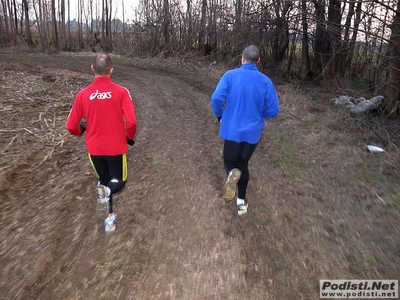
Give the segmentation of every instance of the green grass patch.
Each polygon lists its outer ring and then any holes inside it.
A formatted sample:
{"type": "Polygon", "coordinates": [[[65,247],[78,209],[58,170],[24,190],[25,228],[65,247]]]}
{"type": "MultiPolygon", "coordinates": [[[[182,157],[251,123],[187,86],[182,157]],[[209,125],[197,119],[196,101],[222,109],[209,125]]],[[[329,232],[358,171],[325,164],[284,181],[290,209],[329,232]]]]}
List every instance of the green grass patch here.
{"type": "Polygon", "coordinates": [[[303,171],[307,169],[307,164],[299,157],[298,152],[299,154],[298,146],[297,142],[294,136],[286,136],[275,132],[272,136],[273,142],[277,145],[277,149],[275,151],[279,158],[278,162],[281,168],[288,171],[294,175],[300,171],[303,171]],[[292,168],[295,167],[295,169],[292,168]]]}

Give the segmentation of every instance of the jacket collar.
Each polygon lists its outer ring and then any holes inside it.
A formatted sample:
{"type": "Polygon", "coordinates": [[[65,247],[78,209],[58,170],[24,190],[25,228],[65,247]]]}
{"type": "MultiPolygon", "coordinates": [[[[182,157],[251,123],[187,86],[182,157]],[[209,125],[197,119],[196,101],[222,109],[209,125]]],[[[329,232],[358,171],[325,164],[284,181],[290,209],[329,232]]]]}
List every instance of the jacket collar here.
{"type": "Polygon", "coordinates": [[[257,66],[255,64],[251,63],[245,63],[240,67],[248,69],[258,70],[257,66]]]}

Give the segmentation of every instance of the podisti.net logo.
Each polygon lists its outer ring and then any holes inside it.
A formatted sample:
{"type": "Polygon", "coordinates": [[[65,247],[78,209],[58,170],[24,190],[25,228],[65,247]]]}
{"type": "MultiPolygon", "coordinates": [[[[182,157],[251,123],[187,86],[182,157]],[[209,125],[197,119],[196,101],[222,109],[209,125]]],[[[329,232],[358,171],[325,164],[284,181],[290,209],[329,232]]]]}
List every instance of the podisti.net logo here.
{"type": "Polygon", "coordinates": [[[320,280],[320,298],[328,298],[357,299],[367,298],[370,299],[397,299],[399,295],[398,292],[398,280],[320,280]]]}

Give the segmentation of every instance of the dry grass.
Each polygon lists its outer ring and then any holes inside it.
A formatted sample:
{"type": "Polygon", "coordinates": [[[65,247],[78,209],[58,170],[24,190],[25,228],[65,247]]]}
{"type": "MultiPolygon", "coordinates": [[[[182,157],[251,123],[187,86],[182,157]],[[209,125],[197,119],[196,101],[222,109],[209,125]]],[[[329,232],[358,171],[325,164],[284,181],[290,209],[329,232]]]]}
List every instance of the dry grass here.
{"type": "MultiPolygon", "coordinates": [[[[314,263],[318,275],[318,267],[321,276],[326,278],[383,279],[398,278],[398,260],[400,217],[400,156],[399,145],[400,135],[398,121],[385,119],[376,115],[371,115],[352,120],[346,110],[329,105],[329,99],[339,95],[321,93],[318,89],[305,94],[296,93],[291,86],[281,88],[284,119],[277,126],[284,126],[283,134],[273,134],[275,159],[295,183],[299,182],[297,189],[301,203],[296,203],[295,207],[300,205],[303,210],[297,217],[297,223],[308,224],[303,228],[310,233],[299,235],[310,239],[302,242],[310,243],[309,248],[314,249],[309,254],[303,253],[305,259],[312,260],[318,252],[319,263],[314,263]],[[367,148],[368,143],[385,148],[386,152],[378,154],[370,153],[367,148]]],[[[293,203],[288,206],[288,212],[292,207],[293,203]]]]}

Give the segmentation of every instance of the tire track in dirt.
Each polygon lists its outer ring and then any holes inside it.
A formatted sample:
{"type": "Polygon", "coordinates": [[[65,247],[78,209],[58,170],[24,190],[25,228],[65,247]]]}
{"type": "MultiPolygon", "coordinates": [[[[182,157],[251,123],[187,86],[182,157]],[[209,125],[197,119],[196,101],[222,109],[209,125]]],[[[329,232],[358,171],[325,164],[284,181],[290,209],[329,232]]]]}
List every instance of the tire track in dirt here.
{"type": "MultiPolygon", "coordinates": [[[[237,289],[233,282],[228,283],[232,277],[232,273],[239,277],[238,265],[223,266],[230,261],[237,261],[232,257],[239,254],[239,250],[232,252],[234,248],[226,244],[224,230],[224,221],[221,217],[221,210],[226,213],[225,203],[218,196],[219,190],[215,191],[215,168],[220,165],[220,149],[221,143],[217,136],[218,128],[209,110],[209,95],[196,92],[179,79],[153,74],[146,78],[147,85],[139,80],[138,89],[135,93],[135,87],[130,89],[137,103],[138,117],[142,121],[144,128],[138,130],[138,148],[142,140],[146,142],[142,149],[136,151],[138,156],[143,152],[147,154],[145,159],[146,163],[142,170],[138,170],[138,174],[144,173],[146,178],[140,181],[145,186],[141,188],[144,197],[140,202],[147,201],[151,206],[147,208],[144,222],[149,224],[147,246],[150,250],[143,255],[151,258],[146,269],[141,276],[139,293],[132,291],[126,295],[135,299],[139,295],[144,299],[162,298],[167,295],[173,299],[208,299],[230,295],[230,289],[237,289]],[[154,187],[145,182],[149,180],[159,184],[154,187]],[[153,92],[143,94],[143,90],[153,92]],[[164,89],[169,86],[176,89],[164,89]],[[209,132],[212,127],[215,133],[209,132]],[[214,153],[214,157],[207,154],[214,153]]],[[[131,166],[135,169],[135,161],[131,166]]]]}

